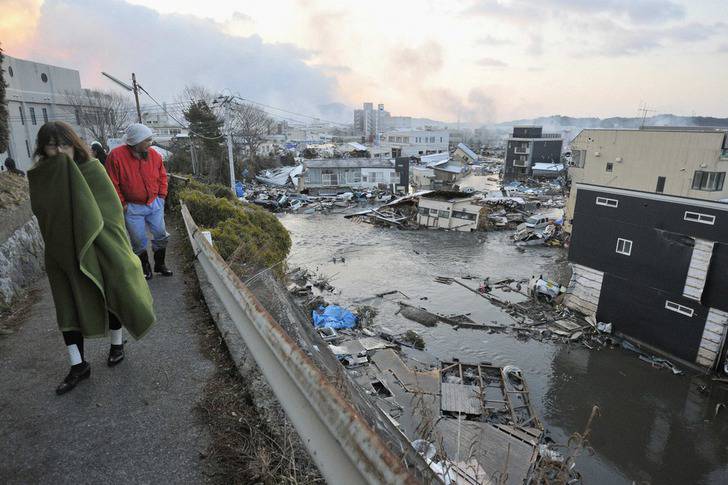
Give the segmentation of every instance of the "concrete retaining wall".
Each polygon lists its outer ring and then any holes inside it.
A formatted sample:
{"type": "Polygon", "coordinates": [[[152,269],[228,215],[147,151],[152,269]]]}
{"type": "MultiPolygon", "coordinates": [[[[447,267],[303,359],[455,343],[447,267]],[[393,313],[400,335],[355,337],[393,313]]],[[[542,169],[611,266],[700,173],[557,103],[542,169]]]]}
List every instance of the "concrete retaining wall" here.
{"type": "Polygon", "coordinates": [[[30,211],[30,202],[26,202],[15,208],[3,211],[0,227],[0,308],[10,306],[16,300],[25,294],[25,289],[38,279],[44,272],[44,245],[36,219],[30,211]]]}

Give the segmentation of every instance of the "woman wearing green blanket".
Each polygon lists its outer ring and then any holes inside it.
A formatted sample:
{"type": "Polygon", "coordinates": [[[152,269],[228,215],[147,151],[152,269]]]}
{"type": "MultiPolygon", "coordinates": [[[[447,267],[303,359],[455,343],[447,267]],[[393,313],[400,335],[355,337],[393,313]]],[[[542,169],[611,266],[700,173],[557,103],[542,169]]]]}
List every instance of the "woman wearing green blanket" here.
{"type": "Polygon", "coordinates": [[[124,359],[122,325],[136,340],[145,335],[155,321],[152,298],[143,275],[139,258],[133,253],[126,231],[121,203],[103,166],[90,155],[88,148],[68,124],[61,122],[48,122],[38,132],[34,165],[28,172],[32,210],[37,218],[45,244],[45,263],[55,305],[57,320],[67,347],[71,370],[55,391],[60,394],[70,391],[82,380],[90,377],[90,364],[84,360],[83,339],[111,335],[111,345],[107,364],[112,367],[124,359]]]}

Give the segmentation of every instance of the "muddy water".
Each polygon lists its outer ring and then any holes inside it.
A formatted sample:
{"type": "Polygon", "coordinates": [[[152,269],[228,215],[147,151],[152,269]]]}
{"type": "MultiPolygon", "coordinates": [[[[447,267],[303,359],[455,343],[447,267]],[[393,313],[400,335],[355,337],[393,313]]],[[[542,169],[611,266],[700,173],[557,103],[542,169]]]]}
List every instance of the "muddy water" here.
{"type": "Polygon", "coordinates": [[[429,329],[395,314],[401,294],[372,300],[371,295],[399,289],[411,303],[441,313],[470,313],[474,321],[511,323],[510,317],[480,297],[459,286],[435,283],[434,276],[489,275],[492,282],[505,277],[526,278],[536,273],[568,281],[568,267],[563,250],[536,246],[521,252],[509,241],[507,232],[468,234],[428,231],[397,231],[351,222],[338,215],[285,215],[280,218],[294,239],[290,265],[303,266],[329,276],[338,293],[328,299],[342,305],[371,304],[380,310],[375,323],[396,331],[415,330],[425,338],[427,350],[442,360],[485,361],[500,365],[512,364],[521,368],[528,380],[533,402],[554,441],[565,444],[574,432],[582,433],[593,405],[598,405],[602,414],[594,421],[589,440],[593,455],[580,450],[576,461],[587,483],[642,483],[663,484],[728,483],[728,409],[723,409],[714,417],[717,403],[728,402],[728,385],[708,383],[689,372],[678,377],[665,370],[654,369],[621,349],[590,351],[582,346],[518,340],[511,336],[464,329],[456,330],[442,323],[429,329]],[[706,383],[707,387],[702,393],[699,388],[706,383]]]}

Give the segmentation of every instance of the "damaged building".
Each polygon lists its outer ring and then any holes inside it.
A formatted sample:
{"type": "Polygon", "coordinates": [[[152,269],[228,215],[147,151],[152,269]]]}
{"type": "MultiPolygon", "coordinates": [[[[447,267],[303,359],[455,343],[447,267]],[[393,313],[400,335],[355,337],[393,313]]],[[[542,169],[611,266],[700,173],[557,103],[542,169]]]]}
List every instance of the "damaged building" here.
{"type": "Polygon", "coordinates": [[[560,134],[552,133],[543,133],[543,128],[539,126],[515,126],[511,135],[508,139],[504,166],[503,181],[525,180],[534,175],[533,171],[535,163],[552,165],[560,163],[563,140],[560,134]]]}
{"type": "Polygon", "coordinates": [[[726,132],[713,130],[647,128],[640,130],[585,130],[574,140],[575,166],[572,172],[573,184],[566,217],[571,235],[569,258],[573,266],[573,275],[566,301],[568,306],[596,316],[599,321],[613,323],[614,330],[654,349],[706,369],[714,369],[725,364],[728,319],[728,195],[724,182],[728,159],[726,132]]]}
{"type": "Polygon", "coordinates": [[[419,197],[417,220],[418,224],[423,227],[462,231],[473,231],[477,229],[480,222],[480,214],[482,207],[475,204],[474,199],[471,195],[458,192],[437,191],[424,194],[419,197]]]}

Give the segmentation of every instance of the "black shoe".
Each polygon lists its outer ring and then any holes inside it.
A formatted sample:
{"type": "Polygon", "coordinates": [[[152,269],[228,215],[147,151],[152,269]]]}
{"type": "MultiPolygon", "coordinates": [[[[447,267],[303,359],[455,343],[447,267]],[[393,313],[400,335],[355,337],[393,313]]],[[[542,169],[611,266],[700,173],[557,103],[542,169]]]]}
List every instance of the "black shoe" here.
{"type": "Polygon", "coordinates": [[[124,344],[118,345],[114,345],[112,344],[110,348],[109,357],[108,355],[107,363],[109,367],[113,367],[119,363],[124,359],[124,344]]]}
{"type": "Polygon", "coordinates": [[[141,253],[137,254],[141,262],[142,266],[143,273],[146,280],[150,280],[153,276],[151,266],[149,261],[148,254],[146,250],[141,253]]]}
{"type": "Polygon", "coordinates": [[[81,362],[83,363],[72,366],[69,373],[61,384],[56,389],[56,394],[60,395],[70,391],[81,381],[90,377],[90,364],[87,362],[81,362]]]}
{"type": "Polygon", "coordinates": [[[154,270],[157,273],[159,273],[163,276],[172,276],[173,272],[167,268],[165,264],[166,248],[162,248],[154,251],[154,259],[155,263],[154,270]]]}

